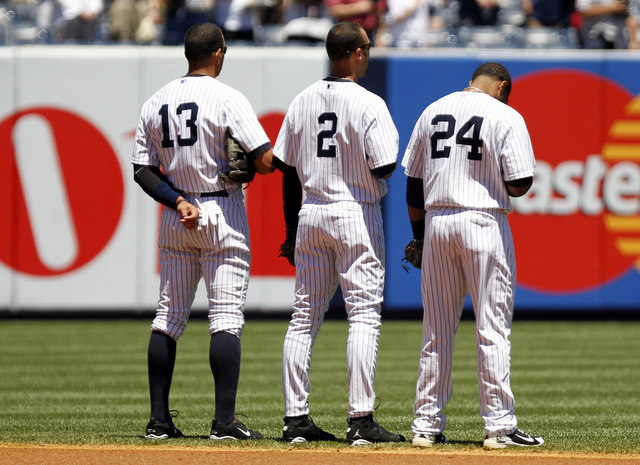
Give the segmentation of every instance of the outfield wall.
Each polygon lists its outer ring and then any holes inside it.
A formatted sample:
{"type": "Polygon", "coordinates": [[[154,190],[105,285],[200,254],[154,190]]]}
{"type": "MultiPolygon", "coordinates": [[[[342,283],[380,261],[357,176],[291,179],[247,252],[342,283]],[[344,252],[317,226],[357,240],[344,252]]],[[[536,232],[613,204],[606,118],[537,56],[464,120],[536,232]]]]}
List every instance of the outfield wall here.
{"type": "MultiPolygon", "coordinates": [[[[0,235],[0,308],[18,312],[72,310],[148,310],[154,308],[158,287],[157,239],[160,208],[134,184],[129,160],[139,109],[146,98],[165,82],[187,71],[181,48],[129,47],[47,47],[0,48],[0,235]]],[[[547,51],[543,52],[479,50],[389,53],[374,50],[369,72],[362,84],[385,98],[399,130],[401,157],[416,120],[428,102],[466,85],[474,68],[482,61],[501,61],[512,71],[514,89],[510,103],[524,115],[531,133],[538,166],[535,183],[529,195],[517,201],[511,218],[518,262],[518,309],[640,310],[640,53],[547,51]]],[[[288,104],[299,91],[329,71],[323,48],[250,48],[230,47],[220,79],[241,90],[250,100],[271,139],[275,138],[288,104]]],[[[276,254],[283,235],[279,174],[257,178],[246,191],[253,253],[252,271],[247,306],[247,311],[288,312],[293,296],[293,269],[276,254]]],[[[387,251],[386,308],[391,311],[420,308],[419,272],[406,273],[400,265],[404,245],[411,238],[404,200],[405,178],[400,169],[389,179],[390,192],[384,204],[387,251]]],[[[193,308],[204,309],[206,300],[201,288],[193,308]]]]}

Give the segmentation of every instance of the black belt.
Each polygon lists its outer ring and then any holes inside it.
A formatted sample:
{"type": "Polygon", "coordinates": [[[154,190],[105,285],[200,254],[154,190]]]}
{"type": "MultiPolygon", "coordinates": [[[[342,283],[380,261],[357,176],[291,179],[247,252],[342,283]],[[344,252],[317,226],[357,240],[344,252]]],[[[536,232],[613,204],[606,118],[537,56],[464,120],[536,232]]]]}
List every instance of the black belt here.
{"type": "Polygon", "coordinates": [[[228,191],[224,190],[218,190],[220,191],[208,192],[200,193],[199,196],[202,197],[228,197],[229,195],[228,191]]]}

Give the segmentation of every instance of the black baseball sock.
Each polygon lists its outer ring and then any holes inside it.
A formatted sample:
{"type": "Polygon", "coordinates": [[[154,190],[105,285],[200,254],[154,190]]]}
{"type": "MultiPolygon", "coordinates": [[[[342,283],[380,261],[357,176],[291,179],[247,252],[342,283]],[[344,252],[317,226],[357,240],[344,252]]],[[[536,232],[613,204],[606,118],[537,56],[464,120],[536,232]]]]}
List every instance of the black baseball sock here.
{"type": "Polygon", "coordinates": [[[148,364],[149,382],[151,406],[151,416],[160,422],[166,422],[170,420],[169,411],[169,394],[176,355],[176,341],[169,336],[161,332],[153,331],[150,337],[148,349],[148,364]]]}
{"type": "Polygon", "coordinates": [[[209,357],[211,368],[215,384],[215,417],[217,421],[224,425],[229,424],[235,417],[235,403],[240,369],[241,353],[241,346],[240,339],[234,335],[226,332],[216,332],[211,337],[209,357]]]}

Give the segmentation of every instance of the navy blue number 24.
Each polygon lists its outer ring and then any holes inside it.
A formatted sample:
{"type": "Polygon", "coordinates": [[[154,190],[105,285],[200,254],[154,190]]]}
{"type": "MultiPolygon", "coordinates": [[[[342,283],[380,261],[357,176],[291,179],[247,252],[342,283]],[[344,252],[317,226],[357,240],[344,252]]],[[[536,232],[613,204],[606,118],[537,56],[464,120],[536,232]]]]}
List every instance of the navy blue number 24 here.
{"type": "MultiPolygon", "coordinates": [[[[483,142],[480,136],[480,131],[484,118],[477,116],[473,116],[457,131],[456,138],[457,145],[465,145],[469,147],[467,158],[471,160],[482,160],[482,152],[483,142]]],[[[431,158],[448,158],[451,150],[450,146],[445,144],[442,149],[438,149],[438,141],[451,139],[455,132],[456,120],[452,115],[446,114],[438,114],[432,119],[431,124],[436,127],[439,123],[446,123],[445,128],[440,131],[434,131],[430,138],[431,146],[431,158]]]]}

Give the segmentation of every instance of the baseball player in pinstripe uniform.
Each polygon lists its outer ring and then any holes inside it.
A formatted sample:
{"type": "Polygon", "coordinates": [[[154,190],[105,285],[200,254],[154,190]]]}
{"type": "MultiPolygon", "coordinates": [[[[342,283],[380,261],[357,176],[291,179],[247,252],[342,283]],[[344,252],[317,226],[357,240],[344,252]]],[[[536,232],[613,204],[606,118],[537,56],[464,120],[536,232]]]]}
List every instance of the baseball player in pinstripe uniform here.
{"type": "Polygon", "coordinates": [[[293,312],[283,347],[283,387],[285,406],[283,439],[293,442],[335,439],[334,435],[319,429],[308,416],[309,375],[312,347],[331,299],[339,283],[343,293],[349,325],[347,344],[349,396],[347,440],[355,446],[375,442],[405,441],[403,436],[386,431],[373,418],[375,394],[374,387],[385,270],[385,251],[380,201],[387,191],[386,180],[397,164],[398,134],[384,101],[355,82],[365,74],[369,59],[370,42],[364,29],[356,23],[345,22],[336,24],[328,33],[326,47],[331,63],[331,75],[311,85],[296,97],[289,108],[274,147],[274,166],[299,178],[306,196],[299,213],[295,246],[296,288],[293,312]]]}
{"type": "Polygon", "coordinates": [[[247,99],[237,91],[215,79],[221,70],[227,48],[220,28],[210,22],[191,27],[185,34],[185,54],[189,65],[188,74],[168,83],[154,94],[143,106],[136,134],[133,154],[134,178],[148,194],[165,206],[162,215],[159,240],[160,256],[160,296],[148,348],[148,361],[151,413],[146,433],[148,439],[166,439],[183,436],[172,422],[168,402],[176,351],[176,342],[184,332],[199,279],[204,277],[209,302],[210,364],[215,383],[215,412],[210,439],[259,439],[263,435],[249,429],[235,418],[235,404],[240,364],[240,336],[244,326],[243,311],[248,283],[250,255],[247,220],[241,184],[224,181],[220,175],[229,162],[225,147],[225,132],[229,132],[255,160],[256,170],[263,175],[273,170],[262,161],[272,154],[270,142],[247,99]]]}
{"type": "Polygon", "coordinates": [[[477,68],[468,87],[444,97],[428,106],[417,121],[402,161],[407,177],[407,203],[415,240],[425,240],[422,261],[423,340],[416,393],[413,446],[428,447],[444,441],[445,416],[443,410],[452,393],[451,369],[454,340],[466,295],[470,295],[475,313],[479,388],[481,413],[485,426],[484,448],[503,448],[509,446],[537,446],[543,444],[542,438],[530,436],[517,428],[513,396],[510,386],[510,337],[515,291],[515,261],[513,244],[507,216],[511,209],[509,197],[523,196],[532,184],[535,162],[529,134],[522,116],[507,105],[511,87],[511,78],[506,68],[499,63],[484,63],[477,68]]]}

